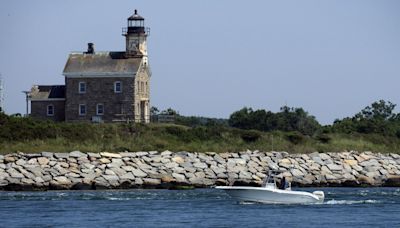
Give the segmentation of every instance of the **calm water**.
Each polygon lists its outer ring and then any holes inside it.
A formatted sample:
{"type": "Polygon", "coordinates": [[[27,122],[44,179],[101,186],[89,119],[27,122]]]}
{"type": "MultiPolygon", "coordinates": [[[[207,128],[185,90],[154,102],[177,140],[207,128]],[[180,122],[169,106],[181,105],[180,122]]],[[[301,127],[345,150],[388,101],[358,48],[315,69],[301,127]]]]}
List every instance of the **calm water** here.
{"type": "MultiPolygon", "coordinates": [[[[183,190],[140,190],[118,191],[62,191],[40,192],[0,192],[0,227],[244,227],[276,227],[280,226],[295,227],[400,227],[400,188],[322,188],[326,196],[325,204],[319,205],[274,205],[238,203],[231,199],[222,191],[213,189],[183,190]]],[[[303,190],[312,191],[316,189],[306,188],[303,190]]]]}

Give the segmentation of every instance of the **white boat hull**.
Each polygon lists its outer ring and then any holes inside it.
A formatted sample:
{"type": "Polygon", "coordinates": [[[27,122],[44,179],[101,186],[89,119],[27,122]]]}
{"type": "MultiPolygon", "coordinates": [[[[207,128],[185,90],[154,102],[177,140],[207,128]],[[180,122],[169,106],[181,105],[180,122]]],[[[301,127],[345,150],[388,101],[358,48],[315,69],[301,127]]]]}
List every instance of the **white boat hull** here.
{"type": "Polygon", "coordinates": [[[221,189],[226,191],[231,197],[235,198],[240,201],[265,203],[272,204],[307,204],[318,203],[323,202],[323,193],[319,196],[315,194],[307,192],[299,191],[284,190],[261,187],[252,187],[230,186],[220,186],[216,189],[221,189]]]}

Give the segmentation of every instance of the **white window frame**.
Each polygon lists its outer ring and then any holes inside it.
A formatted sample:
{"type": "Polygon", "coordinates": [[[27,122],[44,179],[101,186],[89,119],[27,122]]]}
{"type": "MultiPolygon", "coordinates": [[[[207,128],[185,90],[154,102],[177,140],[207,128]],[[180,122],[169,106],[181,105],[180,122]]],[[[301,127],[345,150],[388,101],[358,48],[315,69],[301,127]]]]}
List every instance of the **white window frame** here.
{"type": "Polygon", "coordinates": [[[47,104],[47,116],[54,116],[54,109],[55,111],[54,106],[53,104],[49,104],[48,106],[47,104]],[[52,107],[52,112],[50,115],[49,110],[50,110],[49,107],[52,107]]]}
{"type": "Polygon", "coordinates": [[[102,103],[98,103],[96,106],[96,115],[104,115],[104,104],[102,103]],[[102,107],[102,113],[99,113],[99,108],[100,104],[102,107]]]}
{"type": "Polygon", "coordinates": [[[78,113],[79,111],[79,116],[85,116],[87,112],[87,109],[86,104],[79,104],[79,108],[78,113]],[[85,112],[84,113],[80,112],[82,111],[81,107],[84,107],[85,108],[85,112]]]}
{"type": "Polygon", "coordinates": [[[81,95],[82,94],[86,93],[87,89],[87,87],[86,82],[79,82],[78,87],[78,91],[81,95]],[[83,89],[84,87],[84,89],[85,90],[81,91],[81,85],[84,85],[83,89]]]}
{"type": "Polygon", "coordinates": [[[122,93],[122,82],[120,81],[115,81],[114,84],[114,93],[122,93]],[[119,83],[119,87],[120,89],[118,92],[117,88],[117,84],[119,83]]]}

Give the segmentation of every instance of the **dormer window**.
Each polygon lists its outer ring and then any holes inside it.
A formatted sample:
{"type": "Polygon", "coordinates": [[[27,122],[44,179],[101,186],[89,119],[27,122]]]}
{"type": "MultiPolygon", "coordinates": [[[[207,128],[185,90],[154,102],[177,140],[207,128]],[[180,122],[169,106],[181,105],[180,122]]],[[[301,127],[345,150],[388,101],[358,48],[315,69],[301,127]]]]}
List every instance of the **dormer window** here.
{"type": "Polygon", "coordinates": [[[86,93],[86,83],[84,82],[79,82],[79,86],[78,90],[79,88],[79,93],[86,93]]]}
{"type": "Polygon", "coordinates": [[[117,93],[122,93],[122,82],[118,81],[117,81],[115,82],[114,83],[114,92],[117,93]]]}

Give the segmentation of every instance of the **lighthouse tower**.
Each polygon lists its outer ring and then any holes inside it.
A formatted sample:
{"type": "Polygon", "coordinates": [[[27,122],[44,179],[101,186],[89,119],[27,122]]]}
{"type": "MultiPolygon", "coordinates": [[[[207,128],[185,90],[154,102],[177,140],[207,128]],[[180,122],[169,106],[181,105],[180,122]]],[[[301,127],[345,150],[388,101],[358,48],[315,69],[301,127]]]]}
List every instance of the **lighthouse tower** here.
{"type": "Polygon", "coordinates": [[[137,13],[137,10],[135,10],[133,15],[127,19],[127,27],[123,29],[123,34],[126,38],[126,57],[131,58],[141,57],[146,65],[148,60],[147,57],[147,36],[149,36],[150,29],[146,27],[144,23],[145,19],[137,13]]]}

